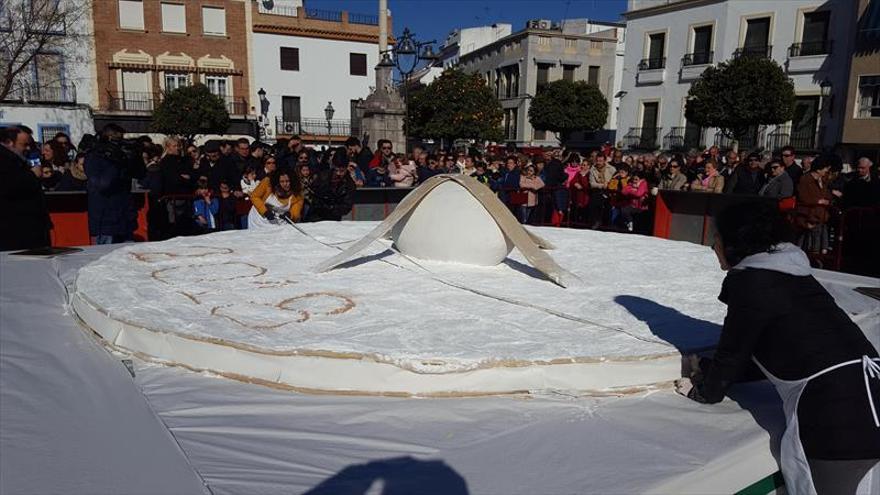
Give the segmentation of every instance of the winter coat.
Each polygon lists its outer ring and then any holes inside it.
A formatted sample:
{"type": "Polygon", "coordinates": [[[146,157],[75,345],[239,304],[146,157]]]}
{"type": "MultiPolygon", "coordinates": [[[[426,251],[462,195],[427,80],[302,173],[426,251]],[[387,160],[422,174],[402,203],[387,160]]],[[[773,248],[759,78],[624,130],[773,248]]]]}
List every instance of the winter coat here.
{"type": "Polygon", "coordinates": [[[811,228],[810,225],[825,224],[829,218],[828,205],[819,204],[819,200],[831,200],[832,196],[826,185],[820,182],[811,172],[802,177],[798,184],[797,191],[798,203],[795,212],[795,223],[802,228],[811,228]]]}
{"type": "Polygon", "coordinates": [[[332,220],[339,221],[345,215],[350,213],[354,203],[353,196],[356,186],[350,175],[346,174],[341,180],[333,180],[333,170],[323,171],[313,184],[312,202],[309,211],[309,220],[315,221],[326,220],[332,220]]]}
{"type": "Polygon", "coordinates": [[[50,242],[49,232],[52,227],[43,192],[39,181],[24,158],[0,144],[0,226],[0,251],[35,248],[49,246],[50,242]]]}
{"type": "MultiPolygon", "coordinates": [[[[270,177],[262,180],[250,196],[253,206],[260,215],[265,215],[267,208],[265,201],[273,194],[270,177]]],[[[289,209],[290,219],[296,222],[300,221],[304,202],[302,192],[298,195],[291,195],[289,199],[289,209]]]]}
{"type": "MultiPolygon", "coordinates": [[[[703,372],[703,380],[695,385],[705,402],[714,403],[722,399],[729,385],[741,378],[747,370],[753,370],[752,355],[772,374],[783,380],[803,379],[836,364],[867,356],[876,358],[878,354],[862,332],[836,303],[829,293],[810,274],[809,262],[803,252],[791,244],[781,244],[778,251],[750,256],[730,270],[723,284],[719,299],[729,306],[715,355],[703,372]]],[[[797,413],[801,440],[807,457],[819,459],[859,459],[880,458],[880,428],[875,427],[868,402],[861,364],[843,367],[811,380],[800,400],[797,413]]],[[[880,386],[872,379],[870,387],[875,404],[880,404],[880,386]]]]}
{"type": "Polygon", "coordinates": [[[212,198],[210,203],[207,203],[204,198],[200,198],[193,201],[194,216],[199,222],[198,217],[201,216],[205,218],[206,224],[199,224],[204,228],[215,229],[218,227],[217,216],[220,209],[220,201],[216,198],[212,198]]]}
{"type": "Polygon", "coordinates": [[[708,185],[703,185],[704,176],[700,174],[691,184],[691,191],[699,191],[711,193],[722,193],[724,189],[724,179],[722,176],[718,175],[713,176],[708,179],[708,185]]]}
{"type": "Polygon", "coordinates": [[[759,169],[753,170],[746,166],[738,166],[730,176],[729,180],[725,180],[724,192],[736,194],[750,194],[754,195],[758,194],[765,182],[763,171],[759,169]]]}
{"type": "Polygon", "coordinates": [[[394,181],[394,187],[413,187],[417,178],[417,171],[415,165],[407,162],[408,163],[402,163],[399,167],[392,164],[389,170],[389,175],[392,181],[394,181]]]}
{"type": "Polygon", "coordinates": [[[566,182],[567,176],[564,169],[564,166],[560,160],[556,159],[551,159],[545,166],[544,171],[543,171],[545,179],[544,180],[547,187],[555,187],[562,186],[566,182]]]}
{"type": "MultiPolygon", "coordinates": [[[[159,162],[162,180],[161,184],[162,194],[168,195],[173,194],[190,194],[194,191],[192,187],[193,181],[193,175],[186,162],[182,157],[173,155],[165,155],[159,162]],[[188,174],[189,178],[181,177],[188,174]]],[[[234,184],[230,183],[230,188],[235,189],[234,184]]]]}
{"type": "Polygon", "coordinates": [[[89,231],[91,236],[129,236],[134,230],[134,215],[131,194],[133,170],[139,167],[142,176],[144,172],[144,166],[140,157],[129,157],[116,143],[101,142],[85,158],[85,171],[87,178],[89,231]]]}
{"type": "Polygon", "coordinates": [[[593,167],[590,171],[590,184],[592,188],[606,188],[611,181],[613,176],[616,174],[617,170],[613,165],[606,164],[602,170],[600,171],[598,167],[593,167]]]}
{"type": "Polygon", "coordinates": [[[393,182],[389,175],[389,173],[387,169],[373,168],[368,171],[365,185],[368,187],[389,187],[393,186],[393,182]]]}
{"type": "Polygon", "coordinates": [[[527,201],[525,206],[532,207],[537,205],[537,196],[536,191],[542,189],[544,186],[544,182],[539,177],[535,176],[530,178],[526,176],[521,176],[519,185],[521,189],[525,190],[527,194],[527,201]]]}
{"type": "Polygon", "coordinates": [[[569,183],[569,189],[571,196],[572,205],[579,208],[583,208],[587,206],[589,202],[590,191],[589,174],[583,174],[578,173],[573,177],[569,183]],[[582,187],[579,189],[574,185],[578,184],[582,187]]]}
{"type": "Polygon", "coordinates": [[[760,189],[759,194],[762,196],[781,199],[794,196],[794,190],[792,181],[790,176],[784,172],[779,175],[772,178],[760,189]]]}
{"type": "Polygon", "coordinates": [[[579,164],[575,163],[569,163],[564,170],[567,176],[564,184],[567,188],[576,174],[578,174],[580,169],[579,164]]]}
{"type": "Polygon", "coordinates": [[[647,210],[648,184],[647,180],[640,180],[638,186],[634,186],[632,181],[630,181],[623,186],[620,193],[620,196],[623,206],[628,206],[643,211],[647,210]]]}
{"type": "Polygon", "coordinates": [[[846,207],[867,207],[880,205],[880,178],[868,175],[867,180],[858,176],[847,182],[843,189],[843,202],[846,207]]]}
{"type": "Polygon", "coordinates": [[[224,180],[228,183],[230,189],[239,190],[241,186],[240,181],[241,175],[236,166],[228,157],[220,157],[217,162],[212,164],[205,156],[201,162],[197,174],[193,177],[194,181],[198,179],[198,176],[203,176],[207,178],[209,187],[214,191],[218,191],[220,182],[224,180]]]}
{"type": "Polygon", "coordinates": [[[687,176],[680,172],[674,175],[670,174],[664,176],[660,182],[659,189],[664,190],[671,190],[680,191],[685,189],[688,183],[687,176]]]}

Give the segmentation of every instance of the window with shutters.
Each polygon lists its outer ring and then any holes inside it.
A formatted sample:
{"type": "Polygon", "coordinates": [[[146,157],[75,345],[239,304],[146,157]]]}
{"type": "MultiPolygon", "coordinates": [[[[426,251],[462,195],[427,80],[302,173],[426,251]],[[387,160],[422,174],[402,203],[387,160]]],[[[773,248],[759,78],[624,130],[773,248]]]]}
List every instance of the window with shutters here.
{"type": "Polygon", "coordinates": [[[880,118],[880,75],[865,75],[859,76],[858,89],[858,103],[856,107],[856,114],[858,118],[880,118]]]}
{"type": "Polygon", "coordinates": [[[118,0],[119,22],[120,29],[144,30],[144,23],[143,2],[140,0],[118,0]]]}
{"type": "Polygon", "coordinates": [[[162,31],[170,33],[186,33],[185,5],[173,3],[161,3],[162,23],[162,31]]]}
{"type": "Polygon", "coordinates": [[[350,53],[350,75],[357,76],[367,76],[367,59],[366,54],[358,53],[350,53]]]}
{"type": "Polygon", "coordinates": [[[598,86],[600,77],[600,66],[588,66],[588,78],[587,82],[591,85],[598,86]]]}
{"type": "Polygon", "coordinates": [[[563,80],[570,82],[574,82],[575,78],[575,74],[576,66],[574,65],[563,65],[563,80]]]}
{"type": "Polygon", "coordinates": [[[284,131],[291,133],[296,133],[300,132],[298,127],[301,120],[301,106],[300,97],[294,96],[282,96],[282,119],[285,125],[290,124],[289,128],[284,131]]]}
{"type": "Polygon", "coordinates": [[[228,76],[205,76],[205,83],[208,88],[210,93],[222,97],[226,97],[228,94],[228,76]]]}
{"type": "Polygon", "coordinates": [[[549,78],[550,64],[538,63],[537,66],[536,91],[542,90],[549,82],[549,78]]]}
{"type": "Polygon", "coordinates": [[[203,27],[203,33],[207,35],[211,35],[226,36],[226,22],[225,9],[221,7],[202,7],[203,27]]]}
{"type": "Polygon", "coordinates": [[[298,48],[288,47],[280,47],[280,69],[284,71],[300,71],[299,60],[299,55],[298,48]]]}
{"type": "Polygon", "coordinates": [[[181,87],[189,86],[189,75],[182,73],[172,73],[166,72],[164,75],[164,87],[166,92],[170,92],[181,87]]]}

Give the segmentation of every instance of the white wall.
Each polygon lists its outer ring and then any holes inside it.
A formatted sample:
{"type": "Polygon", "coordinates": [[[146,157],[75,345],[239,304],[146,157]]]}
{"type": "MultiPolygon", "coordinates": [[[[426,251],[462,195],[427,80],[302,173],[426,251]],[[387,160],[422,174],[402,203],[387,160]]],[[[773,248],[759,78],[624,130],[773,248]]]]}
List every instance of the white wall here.
{"type": "MultiPolygon", "coordinates": [[[[729,60],[740,45],[744,29],[743,16],[768,13],[772,15],[771,32],[772,58],[785,69],[789,46],[800,41],[801,9],[841,4],[832,10],[828,37],[833,41],[833,51],[819,71],[787,74],[795,83],[795,92],[799,95],[811,95],[820,93],[819,83],[826,78],[831,81],[840,106],[845,99],[842,92],[846,85],[847,67],[847,29],[850,29],[850,8],[844,8],[846,0],[789,0],[782,2],[763,2],[729,1],[674,11],[642,18],[630,19],[627,23],[627,39],[621,89],[627,92],[621,103],[618,126],[618,141],[632,127],[641,127],[641,100],[660,100],[659,126],[663,127],[661,133],[665,135],[671,127],[684,126],[683,103],[692,81],[679,79],[682,55],[692,52],[690,44],[691,24],[715,22],[713,50],[715,62],[729,60]],[[639,61],[646,57],[646,33],[666,29],[666,71],[663,83],[654,85],[638,85],[637,78],[639,61]]],[[[820,125],[827,126],[825,145],[834,144],[839,133],[840,118],[829,117],[828,112],[822,112],[820,125]]],[[[712,144],[714,129],[706,133],[706,144],[712,144]]]]}
{"type": "MultiPolygon", "coordinates": [[[[77,106],[69,107],[36,105],[30,104],[2,104],[0,108],[0,126],[11,124],[22,124],[31,128],[34,132],[34,139],[41,141],[40,126],[53,126],[66,125],[72,141],[76,146],[84,133],[95,133],[93,118],[90,109],[85,106],[77,106]]],[[[54,132],[44,138],[49,140],[54,136],[54,132]]]]}
{"type": "Polygon", "coordinates": [[[266,97],[270,102],[269,115],[270,123],[274,127],[275,117],[282,115],[282,96],[300,96],[302,118],[324,118],[324,109],[330,100],[335,110],[334,119],[350,119],[350,100],[367,97],[371,86],[375,85],[375,67],[378,63],[378,44],[310,38],[271,34],[255,33],[253,37],[253,60],[254,80],[252,101],[259,102],[257,93],[261,87],[267,92],[266,97]],[[299,48],[299,71],[280,71],[280,47],[299,48]],[[365,53],[367,57],[367,76],[350,76],[349,53],[365,53]]]}

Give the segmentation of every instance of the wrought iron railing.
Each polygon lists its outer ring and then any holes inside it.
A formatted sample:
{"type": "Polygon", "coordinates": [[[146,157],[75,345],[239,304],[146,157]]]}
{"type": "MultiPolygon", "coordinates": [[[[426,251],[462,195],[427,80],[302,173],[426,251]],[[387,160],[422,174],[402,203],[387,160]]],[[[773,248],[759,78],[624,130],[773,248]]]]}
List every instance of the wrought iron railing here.
{"type": "Polygon", "coordinates": [[[115,111],[148,112],[152,112],[159,100],[159,94],[150,92],[127,92],[109,93],[108,109],[115,111]]]}
{"type": "MultiPolygon", "coordinates": [[[[297,134],[311,136],[328,136],[328,123],[326,119],[314,118],[304,118],[297,120],[286,120],[282,117],[276,117],[276,134],[283,135],[288,135],[297,134]]],[[[350,120],[344,119],[335,119],[330,121],[329,135],[342,137],[349,136],[357,136],[360,131],[356,121],[354,123],[350,120]]]]}
{"type": "Polygon", "coordinates": [[[672,127],[668,133],[663,136],[663,149],[677,151],[685,151],[693,149],[703,149],[703,128],[697,130],[686,127],[672,127]]]}
{"type": "Polygon", "coordinates": [[[782,148],[790,144],[791,138],[791,131],[789,125],[780,125],[767,135],[767,148],[772,152],[778,152],[782,148]]]}
{"type": "Polygon", "coordinates": [[[308,8],[304,9],[306,18],[326,21],[333,22],[342,22],[342,13],[339,11],[334,11],[318,9],[308,8]]]}
{"type": "Polygon", "coordinates": [[[789,47],[789,57],[793,57],[817,55],[826,55],[831,53],[833,44],[832,40],[822,40],[818,41],[795,43],[789,47]]]}
{"type": "Polygon", "coordinates": [[[379,17],[375,15],[361,14],[349,13],[348,17],[349,23],[353,24],[370,25],[379,25],[379,17]]]}
{"type": "Polygon", "coordinates": [[[268,9],[264,6],[264,2],[260,1],[258,4],[258,12],[262,14],[275,15],[293,17],[298,17],[298,7],[293,6],[281,5],[273,5],[272,9],[268,9]]]}
{"type": "Polygon", "coordinates": [[[685,54],[682,59],[682,66],[700,65],[704,65],[713,63],[714,55],[714,51],[710,51],[706,52],[697,52],[685,54]]]}
{"type": "Polygon", "coordinates": [[[755,57],[770,58],[772,53],[772,45],[746,45],[735,50],[733,56],[735,58],[744,57],[755,57]]]}
{"type": "Polygon", "coordinates": [[[18,101],[22,102],[27,101],[37,103],[76,103],[76,89],[74,85],[70,84],[52,84],[50,85],[15,85],[9,93],[4,99],[4,101],[18,101]]]}
{"type": "Polygon", "coordinates": [[[647,58],[641,60],[638,67],[640,71],[651,70],[664,69],[666,64],[666,57],[661,57],[659,58],[647,58]]]}
{"type": "MultiPolygon", "coordinates": [[[[115,111],[146,112],[152,112],[162,100],[164,95],[163,93],[142,92],[119,92],[115,93],[111,92],[109,96],[108,109],[115,111]]],[[[240,97],[228,96],[219,96],[225,104],[227,111],[230,115],[247,115],[249,109],[248,104],[246,99],[240,97]]]]}
{"type": "MultiPolygon", "coordinates": [[[[751,128],[742,139],[738,140],[738,148],[741,150],[756,150],[765,146],[766,136],[766,126],[757,126],[751,128]]],[[[734,139],[719,130],[714,137],[714,144],[722,149],[728,149],[732,148],[734,139]]]]}
{"type": "Polygon", "coordinates": [[[248,115],[248,104],[246,99],[240,97],[228,96],[221,96],[221,99],[223,99],[226,105],[227,111],[230,115],[248,115]]]}
{"type": "Polygon", "coordinates": [[[632,127],[623,139],[625,145],[631,149],[638,149],[651,150],[660,148],[658,143],[662,128],[660,127],[632,127]]]}

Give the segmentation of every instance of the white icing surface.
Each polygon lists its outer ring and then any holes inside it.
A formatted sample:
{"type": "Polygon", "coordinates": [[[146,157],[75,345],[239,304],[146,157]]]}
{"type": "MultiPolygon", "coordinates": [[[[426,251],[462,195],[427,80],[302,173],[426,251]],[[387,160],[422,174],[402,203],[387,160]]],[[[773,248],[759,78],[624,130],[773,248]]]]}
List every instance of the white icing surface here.
{"type": "Polygon", "coordinates": [[[513,249],[513,243],[507,238],[491,215],[465,187],[453,181],[447,181],[437,186],[391,230],[395,246],[403,254],[423,260],[445,261],[486,266],[494,266],[502,262],[513,249]]]}
{"type": "MultiPolygon", "coordinates": [[[[116,320],[142,327],[206,339],[217,339],[271,352],[324,351],[372,355],[385,362],[423,373],[461,372],[503,361],[547,361],[564,358],[597,359],[628,359],[712,346],[716,341],[726,308],[716,298],[723,276],[712,251],[708,247],[641,236],[562,229],[535,229],[559,248],[551,252],[555,261],[581,278],[583,283],[563,290],[526,265],[516,250],[500,266],[478,267],[450,263],[419,261],[420,267],[389,249],[390,241],[378,242],[363,256],[331,272],[314,274],[310,268],[338,251],[285,226],[257,231],[236,231],[122,247],[79,271],[76,293],[116,320]],[[502,299],[498,300],[438,282],[437,278],[502,299]]],[[[377,224],[370,222],[301,224],[303,229],[318,240],[342,247],[366,234],[377,224]]]]}

